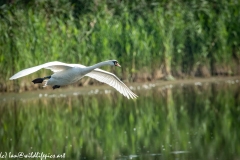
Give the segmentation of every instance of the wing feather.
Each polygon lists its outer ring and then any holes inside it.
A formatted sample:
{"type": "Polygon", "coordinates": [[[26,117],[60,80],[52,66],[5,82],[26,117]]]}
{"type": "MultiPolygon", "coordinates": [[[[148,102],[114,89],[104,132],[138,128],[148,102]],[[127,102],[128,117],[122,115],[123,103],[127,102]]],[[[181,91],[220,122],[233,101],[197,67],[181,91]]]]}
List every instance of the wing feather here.
{"type": "Polygon", "coordinates": [[[49,62],[44,64],[29,68],[23,70],[17,73],[10,78],[10,80],[16,79],[30,74],[35,72],[43,68],[48,69],[49,69],[54,72],[58,72],[74,67],[74,65],[72,64],[68,64],[56,61],[52,62],[49,62]]]}
{"type": "Polygon", "coordinates": [[[113,87],[114,88],[129,99],[129,98],[133,98],[132,99],[139,97],[131,91],[117,76],[109,72],[100,69],[96,69],[94,70],[89,73],[85,75],[92,78],[93,78],[99,81],[107,84],[113,87]]]}

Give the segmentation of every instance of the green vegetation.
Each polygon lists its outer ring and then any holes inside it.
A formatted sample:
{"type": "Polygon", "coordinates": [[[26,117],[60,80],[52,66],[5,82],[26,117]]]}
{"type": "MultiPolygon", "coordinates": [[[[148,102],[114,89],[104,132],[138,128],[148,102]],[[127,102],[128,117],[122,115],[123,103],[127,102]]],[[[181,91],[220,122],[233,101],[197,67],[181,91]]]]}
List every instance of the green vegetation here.
{"type": "Polygon", "coordinates": [[[101,94],[83,95],[71,94],[63,96],[57,93],[39,96],[38,94],[32,95],[24,95],[30,93],[16,94],[8,99],[0,98],[0,123],[1,127],[0,134],[0,151],[4,153],[9,152],[15,153],[22,152],[26,153],[33,152],[40,152],[52,154],[59,154],[66,153],[66,159],[131,159],[129,155],[139,155],[138,159],[223,159],[238,159],[240,155],[239,126],[240,103],[239,84],[231,84],[236,81],[230,81],[230,83],[220,82],[212,84],[174,86],[171,89],[166,86],[157,86],[151,89],[143,89],[136,91],[140,98],[135,101],[130,101],[116,92],[109,94],[101,94]],[[190,153],[180,154],[171,154],[175,151],[187,151],[190,153]],[[151,156],[151,154],[162,154],[157,156],[151,156]]]}
{"type": "MultiPolygon", "coordinates": [[[[184,77],[191,76],[230,75],[235,75],[239,74],[238,68],[240,61],[240,1],[232,0],[223,0],[219,1],[205,0],[201,1],[197,0],[174,0],[168,1],[164,0],[160,1],[134,0],[129,1],[105,0],[99,1],[93,0],[85,1],[63,0],[59,1],[51,0],[33,0],[29,1],[13,0],[15,1],[6,0],[0,2],[0,91],[7,91],[31,89],[28,82],[37,76],[31,75],[18,81],[9,81],[9,77],[15,73],[23,69],[50,61],[63,61],[69,63],[78,63],[89,65],[108,59],[117,59],[123,65],[122,70],[114,70],[123,79],[129,81],[147,80],[164,76],[184,77]]],[[[44,77],[48,71],[44,71],[37,73],[44,77]]]]}

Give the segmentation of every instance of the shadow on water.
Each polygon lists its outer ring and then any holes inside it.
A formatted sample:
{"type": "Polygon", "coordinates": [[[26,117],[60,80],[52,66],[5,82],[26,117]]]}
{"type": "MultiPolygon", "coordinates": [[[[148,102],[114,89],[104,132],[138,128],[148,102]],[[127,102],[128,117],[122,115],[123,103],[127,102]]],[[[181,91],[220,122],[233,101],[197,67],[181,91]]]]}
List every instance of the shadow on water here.
{"type": "Polygon", "coordinates": [[[192,84],[181,84],[160,86],[156,84],[145,84],[134,87],[135,91],[140,97],[136,100],[129,100],[123,97],[118,93],[112,90],[96,89],[84,92],[79,91],[59,93],[53,93],[22,94],[13,96],[5,95],[1,96],[0,101],[0,153],[5,154],[22,152],[26,154],[39,152],[50,155],[56,155],[65,154],[65,158],[70,159],[162,159],[240,159],[240,142],[239,138],[240,128],[240,96],[238,80],[224,82],[206,83],[196,82],[192,84]]]}

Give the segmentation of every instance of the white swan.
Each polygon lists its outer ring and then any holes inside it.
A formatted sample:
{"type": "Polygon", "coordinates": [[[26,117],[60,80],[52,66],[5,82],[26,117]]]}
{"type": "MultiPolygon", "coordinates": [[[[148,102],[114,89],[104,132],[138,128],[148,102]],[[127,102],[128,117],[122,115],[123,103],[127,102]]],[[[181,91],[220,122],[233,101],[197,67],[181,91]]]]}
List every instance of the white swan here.
{"type": "Polygon", "coordinates": [[[83,65],[77,64],[69,64],[56,61],[47,63],[30,68],[25,69],[17,73],[10,78],[10,80],[16,79],[30,74],[39,70],[43,68],[48,69],[49,69],[55,73],[50,76],[46,76],[48,77],[34,79],[32,82],[35,84],[36,83],[42,83],[45,79],[46,81],[44,87],[50,85],[53,89],[60,88],[60,86],[67,85],[76,82],[85,76],[87,76],[95,79],[99,81],[107,84],[113,87],[122,94],[128,98],[133,98],[131,99],[137,98],[137,95],[132,92],[117,76],[112,73],[99,69],[98,68],[106,65],[115,66],[121,67],[117,61],[115,60],[109,60],[107,61],[101,62],[96,64],[92,66],[87,67],[83,65]]]}

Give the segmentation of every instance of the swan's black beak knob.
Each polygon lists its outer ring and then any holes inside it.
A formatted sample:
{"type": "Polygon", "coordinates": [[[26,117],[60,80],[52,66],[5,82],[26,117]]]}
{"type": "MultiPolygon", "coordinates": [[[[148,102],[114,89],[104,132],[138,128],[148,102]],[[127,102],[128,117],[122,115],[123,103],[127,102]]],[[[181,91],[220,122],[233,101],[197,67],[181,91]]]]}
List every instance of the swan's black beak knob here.
{"type": "Polygon", "coordinates": [[[117,62],[116,61],[115,66],[121,67],[119,63],[117,62]]]}

